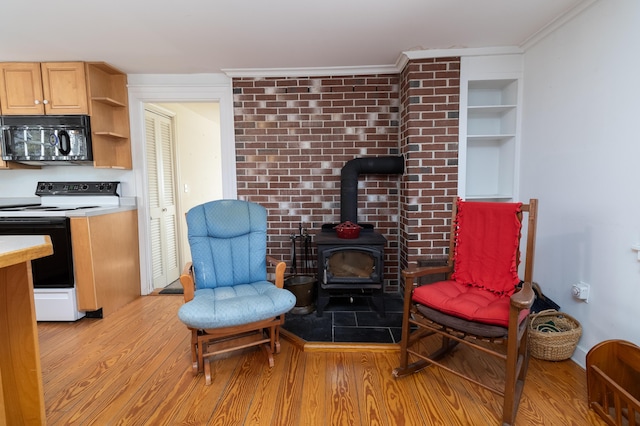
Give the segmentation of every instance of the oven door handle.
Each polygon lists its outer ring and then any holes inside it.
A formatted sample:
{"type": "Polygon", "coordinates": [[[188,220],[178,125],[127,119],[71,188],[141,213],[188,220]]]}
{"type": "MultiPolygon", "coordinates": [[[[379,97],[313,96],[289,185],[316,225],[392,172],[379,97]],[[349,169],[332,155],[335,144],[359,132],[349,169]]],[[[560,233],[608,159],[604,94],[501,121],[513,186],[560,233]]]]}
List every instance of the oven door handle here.
{"type": "Polygon", "coordinates": [[[5,217],[0,219],[0,226],[7,226],[28,225],[32,226],[37,225],[58,226],[66,224],[67,217],[5,217]]]}

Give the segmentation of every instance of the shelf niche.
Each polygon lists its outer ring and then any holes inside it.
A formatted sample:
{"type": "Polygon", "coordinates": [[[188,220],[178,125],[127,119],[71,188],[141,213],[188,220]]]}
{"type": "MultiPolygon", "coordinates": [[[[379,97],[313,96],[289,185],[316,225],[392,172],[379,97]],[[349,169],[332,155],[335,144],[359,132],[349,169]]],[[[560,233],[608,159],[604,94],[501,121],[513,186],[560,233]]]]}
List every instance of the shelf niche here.
{"type": "Polygon", "coordinates": [[[514,192],[517,137],[518,79],[502,79],[500,80],[469,80],[467,89],[466,156],[466,191],[465,198],[498,201],[512,200],[514,192]]]}

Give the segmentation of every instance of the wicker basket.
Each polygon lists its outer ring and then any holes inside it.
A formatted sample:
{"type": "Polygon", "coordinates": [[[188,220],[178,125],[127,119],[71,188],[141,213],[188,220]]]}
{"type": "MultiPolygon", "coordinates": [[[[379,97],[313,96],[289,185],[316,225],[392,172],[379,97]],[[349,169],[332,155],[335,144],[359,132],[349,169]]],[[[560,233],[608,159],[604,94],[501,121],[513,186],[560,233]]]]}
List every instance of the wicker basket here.
{"type": "Polygon", "coordinates": [[[577,345],[579,339],[582,333],[582,329],[580,324],[577,320],[565,313],[561,313],[554,309],[549,309],[530,315],[529,346],[531,355],[536,358],[551,361],[556,361],[565,360],[571,357],[577,345]]]}

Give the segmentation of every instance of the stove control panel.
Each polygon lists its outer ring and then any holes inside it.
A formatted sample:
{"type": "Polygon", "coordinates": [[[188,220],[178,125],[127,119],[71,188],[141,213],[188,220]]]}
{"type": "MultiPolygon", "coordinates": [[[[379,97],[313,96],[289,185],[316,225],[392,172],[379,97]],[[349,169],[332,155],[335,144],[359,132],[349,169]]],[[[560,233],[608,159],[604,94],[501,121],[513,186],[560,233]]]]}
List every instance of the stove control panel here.
{"type": "Polygon", "coordinates": [[[78,195],[99,195],[116,196],[118,195],[117,190],[120,182],[114,181],[101,181],[97,182],[38,182],[35,195],[41,196],[60,195],[69,195],[73,196],[78,195]]]}

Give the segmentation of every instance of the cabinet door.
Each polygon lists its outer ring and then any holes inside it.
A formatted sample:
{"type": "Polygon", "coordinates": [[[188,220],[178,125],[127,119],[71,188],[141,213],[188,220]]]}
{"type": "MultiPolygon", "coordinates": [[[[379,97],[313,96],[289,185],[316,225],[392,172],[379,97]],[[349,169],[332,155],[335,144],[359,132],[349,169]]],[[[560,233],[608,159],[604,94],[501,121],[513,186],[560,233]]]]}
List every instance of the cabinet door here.
{"type": "Polygon", "coordinates": [[[173,180],[175,172],[173,149],[173,125],[170,118],[150,110],[145,110],[145,125],[150,216],[151,248],[153,271],[152,279],[154,288],[162,288],[178,279],[180,274],[180,266],[178,250],[178,237],[176,209],[176,193],[173,180]]]}
{"type": "Polygon", "coordinates": [[[53,62],[53,63],[41,63],[42,77],[42,82],[44,97],[43,101],[46,114],[56,115],[75,114],[88,114],[87,88],[86,83],[84,63],[80,62],[53,62]]]}
{"type": "Polygon", "coordinates": [[[43,93],[40,63],[0,63],[0,103],[2,114],[7,115],[33,115],[44,114],[43,93]]]}

